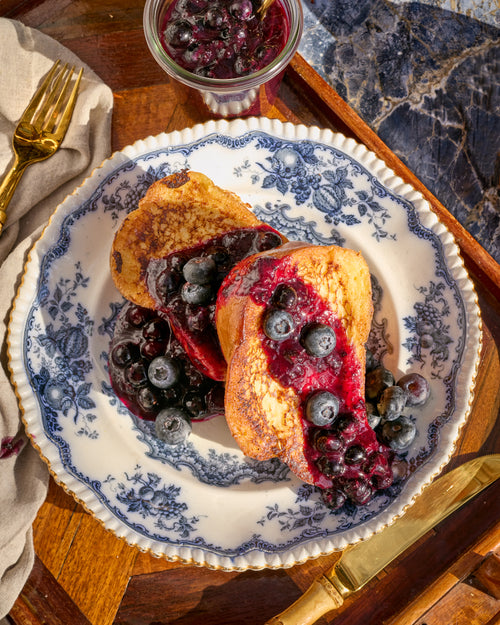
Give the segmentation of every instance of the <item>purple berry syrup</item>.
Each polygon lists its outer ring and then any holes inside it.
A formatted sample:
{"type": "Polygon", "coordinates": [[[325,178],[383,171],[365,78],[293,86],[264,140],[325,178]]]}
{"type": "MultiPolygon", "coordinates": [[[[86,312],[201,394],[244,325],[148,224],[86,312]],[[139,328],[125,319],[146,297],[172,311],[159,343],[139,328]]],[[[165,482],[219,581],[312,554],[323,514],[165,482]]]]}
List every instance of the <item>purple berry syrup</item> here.
{"type": "Polygon", "coordinates": [[[304,283],[287,260],[262,257],[249,278],[244,270],[239,271],[223,284],[219,297],[226,298],[233,293],[250,296],[256,304],[263,308],[263,317],[273,304],[273,296],[282,285],[292,289],[297,295],[286,309],[293,316],[295,330],[288,338],[278,341],[272,340],[260,329],[262,346],[266,354],[269,374],[284,387],[292,388],[301,399],[301,425],[304,431],[305,453],[315,485],[326,491],[324,497],[333,508],[339,507],[348,499],[360,504],[367,503],[377,489],[389,487],[393,480],[390,464],[394,453],[379,441],[374,431],[367,422],[363,383],[365,372],[345,331],[341,321],[309,284],[304,283]],[[329,391],[339,399],[339,414],[330,426],[314,426],[305,416],[306,401],[317,391],[329,391]],[[335,331],[336,347],[331,353],[323,357],[308,355],[301,342],[302,331],[311,323],[323,323],[335,331]]]}

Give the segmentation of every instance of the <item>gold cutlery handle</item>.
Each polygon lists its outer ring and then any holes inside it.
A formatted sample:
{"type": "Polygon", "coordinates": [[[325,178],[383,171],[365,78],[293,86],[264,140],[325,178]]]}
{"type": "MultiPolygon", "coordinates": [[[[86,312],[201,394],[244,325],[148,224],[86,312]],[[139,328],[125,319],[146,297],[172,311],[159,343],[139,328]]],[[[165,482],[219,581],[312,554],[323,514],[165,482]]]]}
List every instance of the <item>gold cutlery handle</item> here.
{"type": "Polygon", "coordinates": [[[317,621],[323,615],[342,606],[344,600],[342,596],[335,587],[326,577],[322,575],[314,581],[307,591],[294,603],[286,609],[280,614],[267,621],[265,625],[311,625],[317,621]]]}
{"type": "Polygon", "coordinates": [[[17,157],[15,161],[7,173],[0,185],[0,233],[2,232],[7,216],[7,207],[13,195],[19,181],[26,168],[27,164],[22,164],[17,157]]]}

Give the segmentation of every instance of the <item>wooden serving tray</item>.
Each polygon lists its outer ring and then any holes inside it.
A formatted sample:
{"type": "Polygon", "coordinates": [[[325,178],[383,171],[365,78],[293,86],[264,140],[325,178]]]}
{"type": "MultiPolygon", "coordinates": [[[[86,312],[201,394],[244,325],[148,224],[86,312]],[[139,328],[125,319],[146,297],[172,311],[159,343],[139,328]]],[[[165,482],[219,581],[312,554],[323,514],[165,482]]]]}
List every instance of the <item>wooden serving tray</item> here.
{"type": "MultiPolygon", "coordinates": [[[[339,554],[329,555],[286,570],[234,572],[213,571],[155,558],[124,543],[106,530],[52,479],[46,499],[33,525],[36,559],[34,568],[8,619],[14,625],[68,625],[139,625],[166,623],[185,625],[259,625],[284,609],[306,590],[315,577],[334,563],[339,554]]],[[[142,3],[135,0],[87,0],[81,3],[70,0],[4,0],[0,5],[0,16],[16,19],[55,38],[85,61],[112,89],[115,101],[112,128],[112,149],[117,150],[147,136],[177,130],[207,121],[208,117],[194,106],[188,89],[169,80],[151,58],[142,33],[142,3]]],[[[484,600],[473,605],[482,619],[476,623],[493,623],[491,604],[498,599],[486,577],[496,577],[498,569],[492,555],[498,553],[498,529],[495,523],[500,516],[500,484],[496,483],[426,536],[416,545],[390,565],[358,595],[351,598],[336,616],[335,625],[414,625],[473,622],[453,619],[450,584],[441,584],[451,570],[461,585],[474,573],[484,600]],[[415,606],[439,604],[440,597],[446,598],[447,621],[425,620],[431,607],[416,612],[415,606]],[[458,574],[456,564],[469,553],[480,554],[469,571],[458,574]],[[484,570],[477,564],[489,562],[484,570]]],[[[499,452],[500,374],[500,267],[340,97],[298,54],[287,71],[278,99],[268,116],[285,121],[329,128],[353,137],[371,149],[404,180],[420,190],[455,237],[478,293],[485,334],[469,421],[462,431],[449,469],[479,454],[499,452]]],[[[318,624],[332,623],[332,619],[323,618],[318,624]]]]}

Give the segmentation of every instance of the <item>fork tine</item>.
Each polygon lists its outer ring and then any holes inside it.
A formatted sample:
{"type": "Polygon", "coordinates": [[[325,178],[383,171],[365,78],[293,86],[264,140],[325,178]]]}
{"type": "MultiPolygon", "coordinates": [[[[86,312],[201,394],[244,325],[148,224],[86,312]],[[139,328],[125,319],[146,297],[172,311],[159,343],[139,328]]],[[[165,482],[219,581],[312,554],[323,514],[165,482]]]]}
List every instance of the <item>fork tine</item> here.
{"type": "MultiPolygon", "coordinates": [[[[74,85],[61,116],[56,128],[54,128],[53,133],[57,140],[62,140],[66,132],[70,122],[76,101],[81,80],[83,72],[83,68],[81,68],[78,74],[74,85]]],[[[70,83],[71,74],[66,82],[63,92],[59,98],[56,106],[60,105],[60,102],[63,102],[66,97],[70,83]],[[62,97],[64,93],[64,98],[62,97]]],[[[60,112],[58,109],[58,116],[60,112]]]]}
{"type": "MultiPolygon", "coordinates": [[[[46,92],[46,97],[42,102],[41,107],[37,110],[36,115],[32,122],[35,128],[40,131],[48,129],[48,122],[53,114],[52,111],[49,116],[49,112],[54,107],[54,103],[61,91],[61,84],[65,75],[67,72],[68,65],[66,62],[55,78],[52,85],[50,87],[50,91],[46,92]]],[[[69,70],[69,78],[72,74],[72,70],[69,70]]]]}
{"type": "Polygon", "coordinates": [[[41,109],[38,118],[42,122],[40,131],[51,131],[55,126],[58,117],[62,110],[62,105],[65,100],[67,93],[69,84],[73,75],[75,68],[74,66],[67,70],[67,64],[65,64],[57,78],[52,88],[48,98],[41,109]],[[61,84],[64,77],[64,83],[61,89],[61,84]]]}
{"type": "Polygon", "coordinates": [[[50,71],[49,71],[44,80],[32,98],[24,112],[21,119],[24,121],[30,122],[33,117],[43,98],[55,74],[60,63],[60,60],[56,60],[50,71]]]}

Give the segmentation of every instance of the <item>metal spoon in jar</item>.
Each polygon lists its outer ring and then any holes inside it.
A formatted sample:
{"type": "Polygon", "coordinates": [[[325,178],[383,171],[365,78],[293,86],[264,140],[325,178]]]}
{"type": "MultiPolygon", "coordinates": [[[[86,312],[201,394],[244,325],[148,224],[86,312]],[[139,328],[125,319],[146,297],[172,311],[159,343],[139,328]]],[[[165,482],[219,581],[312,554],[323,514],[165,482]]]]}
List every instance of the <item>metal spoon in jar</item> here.
{"type": "Polygon", "coordinates": [[[274,0],[262,0],[261,4],[257,12],[259,15],[261,20],[264,19],[268,9],[273,4],[274,0]]]}

